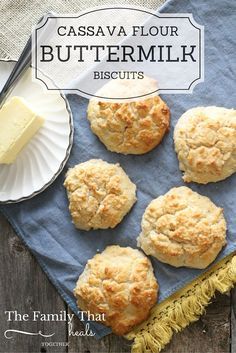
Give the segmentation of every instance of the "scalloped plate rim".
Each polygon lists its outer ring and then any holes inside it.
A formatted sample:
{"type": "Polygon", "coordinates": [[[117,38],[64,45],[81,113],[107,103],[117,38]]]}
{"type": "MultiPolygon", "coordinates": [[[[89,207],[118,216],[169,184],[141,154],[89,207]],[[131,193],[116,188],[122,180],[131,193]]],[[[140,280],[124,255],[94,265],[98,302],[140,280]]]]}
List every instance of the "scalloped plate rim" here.
{"type": "MultiPolygon", "coordinates": [[[[60,174],[64,167],[70,155],[71,150],[73,143],[74,128],[73,121],[73,117],[72,112],[65,94],[58,90],[61,97],[64,100],[66,109],[68,113],[69,117],[69,128],[70,126],[69,142],[64,159],[62,161],[57,171],[48,182],[43,185],[40,189],[33,191],[30,195],[21,197],[14,200],[15,199],[10,199],[3,201],[0,200],[0,205],[3,204],[9,204],[21,202],[30,199],[44,191],[48,187],[53,183],[60,174]]],[[[3,62],[10,62],[14,63],[18,62],[16,60],[6,59],[0,58],[0,63],[3,62]]]]}

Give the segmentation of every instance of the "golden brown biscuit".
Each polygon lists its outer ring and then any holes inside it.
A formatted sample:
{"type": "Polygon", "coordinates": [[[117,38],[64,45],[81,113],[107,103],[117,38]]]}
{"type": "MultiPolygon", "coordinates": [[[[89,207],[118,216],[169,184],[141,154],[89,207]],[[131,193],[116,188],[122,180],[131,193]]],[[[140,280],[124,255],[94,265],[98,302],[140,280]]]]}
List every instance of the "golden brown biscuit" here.
{"type": "Polygon", "coordinates": [[[67,190],[69,202],[69,209],[74,223],[77,228],[85,230],[94,229],[99,229],[114,228],[123,218],[129,211],[137,199],[135,195],[136,188],[122,168],[117,164],[108,163],[100,159],[93,159],[77,165],[68,170],[64,184],[67,190]]]}
{"type": "MultiPolygon", "coordinates": [[[[125,103],[115,103],[100,101],[96,98],[90,100],[87,111],[92,130],[110,151],[126,154],[143,154],[148,152],[158,145],[169,128],[170,112],[166,104],[158,95],[154,97],[125,103]]],[[[120,90],[126,84],[132,93],[132,85],[130,82],[122,84],[120,90]]],[[[137,85],[136,80],[133,85],[137,85]]],[[[114,84],[111,89],[115,89],[114,84]]],[[[142,85],[141,81],[138,85],[142,85]]],[[[117,81],[117,87],[119,84],[117,81]]]]}
{"type": "Polygon", "coordinates": [[[211,107],[199,107],[191,109],[183,114],[176,125],[174,133],[175,149],[178,156],[180,169],[184,172],[183,181],[188,182],[192,181],[204,184],[211,182],[216,182],[224,179],[236,172],[236,110],[213,106],[211,107]]]}
{"type": "Polygon", "coordinates": [[[159,197],[151,202],[145,211],[142,220],[142,231],[138,239],[138,244],[147,255],[152,255],[162,262],[178,267],[183,266],[202,269],[208,266],[216,257],[222,248],[226,243],[226,223],[223,214],[223,209],[218,207],[208,198],[197,193],[186,187],[185,186],[173,188],[164,195],[159,197]]]}
{"type": "Polygon", "coordinates": [[[104,324],[111,327],[114,333],[121,335],[126,334],[136,325],[147,319],[151,308],[155,305],[157,298],[158,285],[153,273],[153,269],[150,261],[141,251],[126,247],[121,247],[117,245],[108,247],[100,254],[95,255],[87,264],[83,272],[80,276],[74,290],[74,294],[77,299],[78,307],[93,314],[104,314],[105,319],[104,324]]]}

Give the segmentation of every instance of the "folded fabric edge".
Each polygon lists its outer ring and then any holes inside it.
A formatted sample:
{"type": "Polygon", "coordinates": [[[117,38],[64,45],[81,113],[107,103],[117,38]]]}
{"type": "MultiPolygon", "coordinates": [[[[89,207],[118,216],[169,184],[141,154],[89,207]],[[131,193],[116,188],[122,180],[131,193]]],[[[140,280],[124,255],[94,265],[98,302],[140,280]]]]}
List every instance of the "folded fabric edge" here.
{"type": "MultiPolygon", "coordinates": [[[[53,286],[54,286],[58,293],[74,314],[80,319],[77,306],[73,303],[69,296],[65,293],[57,283],[55,279],[49,272],[47,268],[44,263],[36,253],[29,245],[26,241],[23,235],[23,234],[15,223],[14,221],[8,214],[0,205],[0,214],[2,214],[8,221],[10,223],[16,234],[21,240],[26,247],[34,257],[42,269],[53,286]]],[[[106,327],[101,324],[90,322],[90,327],[92,327],[92,331],[96,333],[95,334],[94,338],[98,340],[102,338],[111,333],[111,330],[107,327],[106,327]],[[101,326],[99,327],[101,328],[97,328],[97,325],[101,326]]],[[[85,326],[88,321],[86,319],[82,321],[85,326]]]]}
{"type": "Polygon", "coordinates": [[[200,276],[185,287],[175,293],[167,299],[153,308],[149,319],[134,329],[125,336],[127,340],[134,340],[131,353],[148,353],[153,352],[158,353],[169,343],[174,333],[179,332],[189,325],[189,324],[198,320],[200,316],[204,313],[206,306],[210,304],[211,299],[215,294],[215,292],[226,293],[233,287],[236,282],[236,252],[227,256],[205,273],[200,276]]]}

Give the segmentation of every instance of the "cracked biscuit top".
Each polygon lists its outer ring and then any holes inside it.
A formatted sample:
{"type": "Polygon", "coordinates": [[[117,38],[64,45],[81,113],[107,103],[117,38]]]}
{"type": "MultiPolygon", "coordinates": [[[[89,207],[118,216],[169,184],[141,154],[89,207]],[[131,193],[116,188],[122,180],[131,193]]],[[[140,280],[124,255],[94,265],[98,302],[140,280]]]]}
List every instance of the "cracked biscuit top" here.
{"type": "Polygon", "coordinates": [[[183,266],[202,269],[208,266],[216,257],[222,248],[226,243],[226,223],[223,214],[223,209],[218,207],[208,198],[197,193],[186,187],[185,186],[173,188],[164,195],[152,201],[146,209],[142,219],[142,231],[138,239],[138,244],[147,255],[151,255],[163,262],[171,265],[177,267],[183,266]]]}
{"type": "Polygon", "coordinates": [[[184,113],[179,119],[174,132],[175,149],[178,156],[180,169],[184,172],[183,181],[188,182],[192,181],[204,184],[211,182],[216,182],[224,179],[236,172],[236,110],[219,107],[209,106],[211,107],[199,107],[193,108],[184,113]]]}
{"type": "MultiPolygon", "coordinates": [[[[127,102],[124,103],[100,101],[96,98],[92,98],[89,103],[87,112],[92,131],[95,133],[108,150],[119,153],[128,154],[143,154],[148,152],[158,145],[169,128],[170,112],[168,107],[165,103],[158,95],[151,98],[127,102]]],[[[144,82],[141,80],[133,82],[113,82],[112,85],[104,86],[105,91],[112,88],[112,92],[118,91],[117,96],[120,91],[124,90],[126,95],[131,92],[137,92],[139,95],[144,89],[142,85],[145,87],[150,86],[150,93],[153,89],[151,79],[145,78],[144,82]]]]}
{"type": "Polygon", "coordinates": [[[99,159],[93,159],[86,162],[79,164],[68,170],[64,184],[68,193],[69,207],[73,222],[77,228],[85,230],[94,229],[99,229],[114,228],[130,210],[136,200],[136,188],[122,168],[117,164],[111,164],[99,159]]]}
{"type": "Polygon", "coordinates": [[[147,319],[151,308],[155,305],[157,298],[158,285],[153,273],[153,269],[150,261],[141,251],[127,247],[122,247],[116,245],[109,246],[100,254],[96,254],[93,258],[89,260],[83,272],[80,276],[74,290],[74,294],[77,299],[78,307],[82,310],[95,314],[104,314],[104,324],[111,327],[114,332],[119,335],[126,334],[136,325],[147,319]]]}

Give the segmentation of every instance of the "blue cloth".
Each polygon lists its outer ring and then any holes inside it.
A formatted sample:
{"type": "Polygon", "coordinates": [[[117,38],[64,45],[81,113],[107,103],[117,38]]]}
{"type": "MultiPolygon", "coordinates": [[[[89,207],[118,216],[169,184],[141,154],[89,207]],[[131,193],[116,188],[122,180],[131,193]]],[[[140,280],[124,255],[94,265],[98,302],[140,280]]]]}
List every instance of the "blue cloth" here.
{"type": "MultiPolygon", "coordinates": [[[[164,139],[161,145],[148,154],[140,156],[126,156],[108,152],[91,131],[86,116],[87,100],[75,95],[67,96],[73,113],[75,129],[74,140],[71,156],[64,170],[54,183],[46,191],[30,200],[17,204],[1,206],[1,209],[19,235],[35,256],[37,260],[62,297],[74,312],[77,312],[76,304],[72,291],[79,275],[82,271],[88,259],[94,256],[98,248],[101,252],[107,245],[114,244],[136,247],[136,238],[140,231],[141,217],[148,203],[159,195],[166,193],[171,187],[183,185],[173,144],[173,129],[178,118],[188,109],[195,106],[208,105],[216,105],[232,108],[235,102],[235,90],[233,72],[235,73],[235,40],[236,36],[234,32],[235,18],[235,2],[230,0],[191,0],[174,0],[169,2],[161,8],[161,12],[180,13],[192,13],[197,22],[205,26],[205,82],[196,86],[192,95],[167,95],[163,97],[171,110],[171,131],[164,139]],[[63,183],[67,169],[91,158],[101,158],[109,162],[119,162],[137,186],[138,201],[119,226],[112,230],[92,231],[87,232],[76,230],[72,223],[68,209],[68,202],[63,183]]],[[[194,190],[209,197],[218,205],[223,207],[228,226],[227,238],[228,244],[218,257],[217,261],[236,249],[235,207],[236,193],[236,174],[221,182],[204,185],[193,184],[188,185],[194,190]]],[[[183,268],[176,269],[168,265],[163,264],[152,258],[152,262],[160,285],[160,302],[198,276],[203,271],[183,268]]],[[[101,337],[110,331],[100,324],[91,323],[92,330],[97,333],[97,337],[101,337]]]]}

